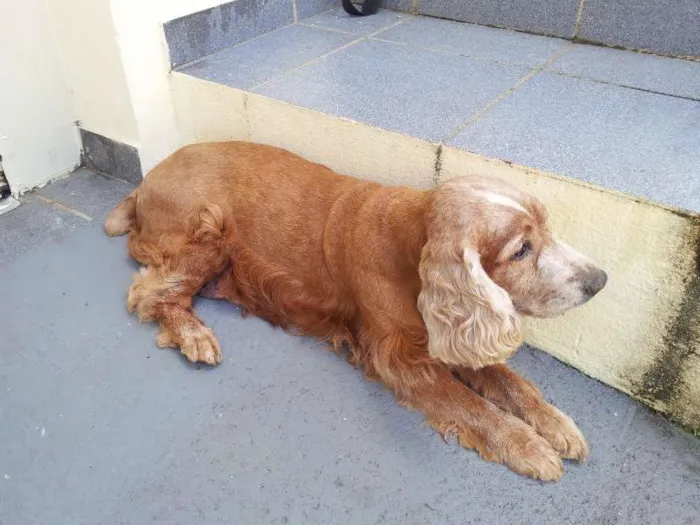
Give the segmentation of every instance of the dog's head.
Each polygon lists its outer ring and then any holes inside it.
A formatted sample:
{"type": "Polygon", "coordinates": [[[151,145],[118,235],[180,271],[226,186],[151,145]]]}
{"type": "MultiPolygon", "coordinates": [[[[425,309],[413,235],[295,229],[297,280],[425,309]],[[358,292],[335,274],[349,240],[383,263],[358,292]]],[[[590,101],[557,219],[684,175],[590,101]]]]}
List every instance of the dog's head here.
{"type": "Polygon", "coordinates": [[[547,225],[546,211],[541,203],[502,181],[475,177],[455,179],[433,190],[430,207],[426,217],[427,242],[423,248],[419,268],[422,288],[417,302],[428,332],[430,355],[446,363],[476,368],[505,361],[522,342],[519,314],[550,318],[587,302],[606,285],[607,275],[590,260],[552,235],[547,225]]]}

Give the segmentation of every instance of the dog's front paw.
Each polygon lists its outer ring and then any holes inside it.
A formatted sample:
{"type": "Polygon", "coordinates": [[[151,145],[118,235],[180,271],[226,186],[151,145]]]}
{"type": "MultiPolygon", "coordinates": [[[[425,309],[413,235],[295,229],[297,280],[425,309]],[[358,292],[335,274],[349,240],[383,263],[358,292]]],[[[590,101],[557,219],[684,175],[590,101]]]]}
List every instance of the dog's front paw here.
{"type": "Polygon", "coordinates": [[[157,344],[161,347],[178,347],[188,360],[194,363],[199,362],[203,362],[213,366],[218,364],[222,361],[222,356],[219,342],[213,334],[212,330],[203,325],[189,326],[181,327],[175,332],[162,328],[157,338],[157,344]]]}
{"type": "Polygon", "coordinates": [[[535,432],[533,428],[515,417],[507,416],[493,433],[490,433],[485,441],[475,438],[473,433],[466,429],[455,428],[451,425],[445,428],[436,427],[442,433],[455,431],[462,447],[476,449],[484,459],[504,464],[516,473],[544,481],[555,481],[560,479],[563,474],[563,464],[559,455],[546,440],[535,432]]]}
{"type": "Polygon", "coordinates": [[[544,403],[541,407],[529,413],[529,422],[538,433],[548,441],[551,445],[563,458],[581,461],[588,457],[589,450],[585,438],[572,419],[552,405],[544,403]]]}
{"type": "Polygon", "coordinates": [[[529,427],[524,425],[511,430],[506,440],[504,455],[504,463],[517,473],[544,481],[558,481],[564,473],[562,460],[549,443],[529,427]]]}
{"type": "Polygon", "coordinates": [[[203,362],[212,365],[220,364],[222,357],[219,343],[211,329],[204,326],[200,326],[195,329],[185,329],[181,335],[180,348],[182,353],[192,362],[203,362]]]}

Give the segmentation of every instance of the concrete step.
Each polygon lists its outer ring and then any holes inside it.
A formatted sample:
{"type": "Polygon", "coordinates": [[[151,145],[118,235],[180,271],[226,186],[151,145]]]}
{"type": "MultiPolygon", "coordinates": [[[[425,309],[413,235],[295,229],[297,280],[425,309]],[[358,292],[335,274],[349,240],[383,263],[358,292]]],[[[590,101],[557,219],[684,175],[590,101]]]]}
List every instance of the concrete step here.
{"type": "MultiPolygon", "coordinates": [[[[530,322],[528,341],[581,370],[632,395],[690,425],[700,426],[700,115],[700,63],[578,44],[563,40],[387,11],[365,18],[351,18],[334,9],[217,51],[176,69],[170,79],[183,142],[230,139],[244,139],[281,146],[341,172],[390,183],[428,187],[455,176],[475,173],[502,177],[538,196],[548,205],[556,232],[600,261],[612,277],[606,291],[592,303],[558,320],[530,322]]],[[[171,38],[171,55],[184,56],[171,38]]]]}

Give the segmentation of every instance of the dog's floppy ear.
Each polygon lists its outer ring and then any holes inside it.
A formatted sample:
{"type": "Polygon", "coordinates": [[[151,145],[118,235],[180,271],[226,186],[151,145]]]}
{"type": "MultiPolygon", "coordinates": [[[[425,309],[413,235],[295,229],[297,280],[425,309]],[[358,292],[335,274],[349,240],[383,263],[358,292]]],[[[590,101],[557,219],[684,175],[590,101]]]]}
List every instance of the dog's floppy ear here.
{"type": "Polygon", "coordinates": [[[473,244],[473,236],[454,215],[451,221],[449,217],[435,217],[428,229],[428,240],[422,250],[419,271],[422,286],[417,305],[426,326],[428,334],[428,348],[431,356],[447,364],[463,366],[474,369],[489,365],[503,362],[514,353],[522,342],[520,319],[507,292],[493,282],[482,267],[479,254],[473,244]]]}

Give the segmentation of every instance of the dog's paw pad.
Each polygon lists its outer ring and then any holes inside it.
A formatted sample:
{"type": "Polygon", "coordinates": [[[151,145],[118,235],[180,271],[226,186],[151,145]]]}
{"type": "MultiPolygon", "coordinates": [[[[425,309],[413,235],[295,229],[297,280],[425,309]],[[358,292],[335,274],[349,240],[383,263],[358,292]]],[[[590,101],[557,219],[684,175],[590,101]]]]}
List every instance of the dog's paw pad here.
{"type": "Polygon", "coordinates": [[[562,458],[582,461],[588,456],[589,450],[585,438],[571,418],[551,405],[547,405],[547,409],[533,421],[533,425],[540,435],[544,437],[559,454],[562,458]]]}
{"type": "Polygon", "coordinates": [[[181,351],[187,358],[190,362],[203,362],[212,365],[216,365],[220,363],[222,358],[219,343],[211,330],[203,325],[198,327],[188,328],[181,330],[181,341],[180,345],[181,351]]]}
{"type": "Polygon", "coordinates": [[[555,481],[560,479],[564,471],[563,463],[559,455],[546,440],[535,432],[531,427],[524,425],[519,425],[511,431],[505,441],[507,444],[504,450],[503,462],[512,470],[520,474],[544,481],[555,481]]]}
{"type": "Polygon", "coordinates": [[[562,461],[557,452],[544,440],[539,440],[530,442],[527,448],[527,452],[522,464],[524,467],[523,473],[536,479],[544,481],[555,481],[560,479],[563,474],[564,470],[562,461]]]}

